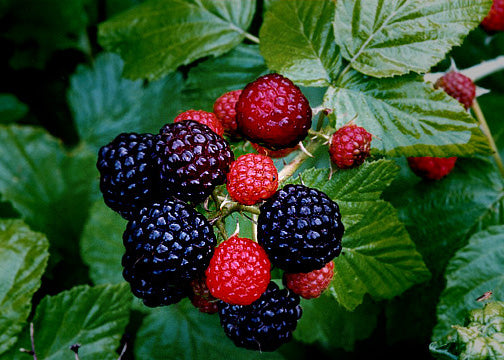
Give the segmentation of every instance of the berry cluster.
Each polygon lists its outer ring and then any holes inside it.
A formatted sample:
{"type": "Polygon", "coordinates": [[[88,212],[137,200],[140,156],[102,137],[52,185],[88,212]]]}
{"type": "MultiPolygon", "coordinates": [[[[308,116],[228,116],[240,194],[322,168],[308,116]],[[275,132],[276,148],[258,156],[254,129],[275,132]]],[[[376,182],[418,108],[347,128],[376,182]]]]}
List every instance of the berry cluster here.
{"type": "MultiPolygon", "coordinates": [[[[145,305],[152,307],[174,304],[186,297],[202,312],[219,315],[224,332],[238,346],[261,351],[272,351],[290,340],[301,315],[300,296],[308,299],[320,296],[332,280],[335,259],[340,253],[344,229],[338,205],[322,192],[302,185],[287,185],[279,190],[279,175],[272,158],[285,156],[298,148],[298,143],[306,137],[311,126],[312,111],[302,92],[288,79],[276,73],[261,77],[244,88],[226,93],[216,100],[213,113],[200,110],[188,110],[178,115],[173,122],[162,126],[158,134],[123,133],[99,150],[97,166],[100,173],[100,186],[105,203],[128,220],[123,236],[125,251],[122,261],[124,279],[130,283],[133,294],[142,299],[145,305]],[[253,207],[260,212],[257,222],[257,242],[235,234],[218,244],[212,223],[194,207],[213,195],[218,214],[225,189],[233,202],[247,210],[253,207]],[[257,152],[245,154],[236,159],[225,137],[249,139],[257,152]],[[271,272],[274,267],[284,271],[284,289],[280,289],[271,279],[271,272]]],[[[354,147],[345,146],[342,157],[352,157],[350,168],[360,165],[369,153],[370,135],[354,127],[345,127],[339,130],[347,132],[341,141],[354,147]]],[[[336,139],[331,146],[336,147],[336,139]]]]}

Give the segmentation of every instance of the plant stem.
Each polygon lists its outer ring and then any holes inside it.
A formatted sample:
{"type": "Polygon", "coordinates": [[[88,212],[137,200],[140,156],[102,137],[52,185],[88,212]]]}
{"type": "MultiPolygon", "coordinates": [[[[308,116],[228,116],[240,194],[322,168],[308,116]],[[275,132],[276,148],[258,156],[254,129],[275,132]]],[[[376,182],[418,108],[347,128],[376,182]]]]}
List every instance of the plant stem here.
{"type": "MultiPolygon", "coordinates": [[[[475,82],[496,72],[504,70],[504,54],[493,59],[482,62],[469,68],[459,70],[457,71],[473,80],[475,82]]],[[[429,73],[425,74],[424,79],[433,83],[439,78],[445,74],[445,72],[440,72],[436,73],[429,73]]]]}
{"type": "Polygon", "coordinates": [[[244,32],[244,34],[245,38],[246,38],[253,42],[257,44],[261,43],[260,42],[259,38],[247,32],[244,32]]]}
{"type": "Polygon", "coordinates": [[[492,135],[485,118],[483,113],[476,99],[473,100],[472,108],[478,120],[480,125],[483,132],[487,138],[493,151],[493,156],[495,160],[501,174],[504,178],[504,166],[501,158],[492,135]]]}
{"type": "MultiPolygon", "coordinates": [[[[305,160],[309,158],[308,154],[304,152],[299,152],[299,154],[279,172],[279,185],[281,184],[291,176],[293,175],[296,170],[300,167],[305,160]]],[[[321,144],[316,141],[312,141],[307,147],[307,151],[310,153],[314,153],[321,144]]]]}

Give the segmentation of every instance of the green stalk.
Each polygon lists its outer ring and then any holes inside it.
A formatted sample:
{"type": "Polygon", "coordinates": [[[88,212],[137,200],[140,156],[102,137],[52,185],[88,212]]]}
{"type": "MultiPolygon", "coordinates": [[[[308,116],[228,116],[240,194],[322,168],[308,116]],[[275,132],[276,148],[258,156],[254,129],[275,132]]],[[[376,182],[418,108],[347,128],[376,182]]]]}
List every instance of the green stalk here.
{"type": "Polygon", "coordinates": [[[483,113],[476,99],[473,100],[472,108],[483,132],[487,138],[493,151],[493,156],[495,160],[501,174],[504,178],[504,166],[496,145],[483,113]]]}

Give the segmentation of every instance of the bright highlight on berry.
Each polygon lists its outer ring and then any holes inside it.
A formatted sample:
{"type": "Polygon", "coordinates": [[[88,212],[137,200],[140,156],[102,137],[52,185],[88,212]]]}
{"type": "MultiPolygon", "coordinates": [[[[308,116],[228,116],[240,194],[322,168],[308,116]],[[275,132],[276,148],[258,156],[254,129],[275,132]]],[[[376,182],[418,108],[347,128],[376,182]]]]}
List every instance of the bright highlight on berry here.
{"type": "Polygon", "coordinates": [[[205,273],[207,278],[206,283],[212,295],[217,298],[227,303],[242,305],[248,305],[259,298],[266,289],[270,280],[271,265],[266,253],[259,244],[249,239],[232,236],[217,247],[208,267],[205,273]]]}
{"type": "Polygon", "coordinates": [[[241,156],[231,164],[230,170],[227,176],[227,189],[232,199],[242,204],[248,205],[252,205],[262,200],[268,199],[276,192],[278,185],[278,172],[271,158],[263,155],[255,154],[246,154],[241,156]]]}
{"type": "Polygon", "coordinates": [[[308,101],[299,88],[290,80],[276,73],[272,73],[261,77],[246,86],[243,90],[236,105],[236,118],[239,132],[247,139],[269,149],[276,150],[293,147],[306,137],[311,126],[312,112],[308,101]]]}
{"type": "Polygon", "coordinates": [[[340,254],[342,248],[341,243],[344,229],[338,205],[321,191],[301,185],[295,185],[289,184],[278,191],[260,207],[261,212],[258,218],[258,242],[265,250],[273,265],[290,273],[309,272],[321,268],[334,258],[340,254]]]}
{"type": "Polygon", "coordinates": [[[299,296],[285,289],[281,289],[272,281],[260,298],[251,304],[245,306],[228,304],[223,302],[219,302],[219,315],[221,324],[227,336],[233,341],[236,346],[252,350],[257,350],[263,352],[269,352],[275,350],[292,339],[292,332],[297,328],[297,322],[300,318],[302,314],[302,310],[299,304],[299,296]]]}

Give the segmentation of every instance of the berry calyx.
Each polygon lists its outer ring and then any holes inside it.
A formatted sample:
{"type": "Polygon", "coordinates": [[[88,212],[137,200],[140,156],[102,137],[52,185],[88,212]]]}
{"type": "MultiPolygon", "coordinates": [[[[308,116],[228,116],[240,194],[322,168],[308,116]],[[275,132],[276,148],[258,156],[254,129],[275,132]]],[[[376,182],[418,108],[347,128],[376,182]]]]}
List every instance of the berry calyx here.
{"type": "Polygon", "coordinates": [[[265,251],[255,242],[249,239],[232,236],[217,247],[208,267],[205,273],[207,278],[206,283],[212,295],[217,298],[227,303],[242,305],[248,305],[257,300],[266,289],[270,280],[271,265],[265,251]]]}
{"type": "Polygon", "coordinates": [[[486,31],[492,33],[498,31],[504,31],[504,0],[493,0],[492,6],[488,15],[485,17],[481,23],[481,27],[486,31]]]}
{"type": "Polygon", "coordinates": [[[231,164],[230,170],[227,176],[227,182],[226,187],[232,199],[242,204],[248,205],[252,205],[262,200],[268,199],[275,193],[278,187],[278,172],[271,158],[263,155],[255,154],[246,154],[239,157],[231,164]]]}
{"type": "Polygon", "coordinates": [[[306,299],[310,299],[319,297],[323,291],[327,289],[332,280],[334,273],[334,262],[330,261],[323,268],[306,273],[284,273],[284,278],[283,278],[285,286],[300,296],[306,299]]]}
{"type": "Polygon", "coordinates": [[[351,123],[340,128],[333,134],[330,141],[329,152],[331,160],[341,169],[347,169],[360,166],[370,154],[370,146],[372,139],[372,135],[363,128],[351,123]]]}
{"type": "Polygon", "coordinates": [[[161,203],[154,203],[140,210],[139,215],[128,223],[123,235],[123,243],[126,250],[122,260],[124,279],[130,283],[133,294],[143,299],[145,304],[150,307],[175,303],[187,295],[190,281],[203,275],[213,254],[216,240],[212,227],[204,216],[185,203],[175,199],[168,199],[161,203]]]}
{"type": "Polygon", "coordinates": [[[262,352],[275,350],[292,339],[292,332],[297,328],[297,321],[301,318],[302,312],[299,296],[286,289],[280,290],[276,284],[271,282],[261,297],[249,305],[234,305],[223,302],[219,302],[219,316],[221,325],[226,335],[233,341],[236,346],[252,350],[257,350],[262,352]]]}
{"type": "Polygon", "coordinates": [[[154,152],[156,137],[151,134],[121,133],[111,142],[100,149],[98,155],[97,168],[100,173],[100,188],[106,205],[129,221],[140,209],[157,196],[156,185],[157,176],[156,172],[154,152]]]}
{"type": "Polygon", "coordinates": [[[409,166],[414,173],[418,176],[424,179],[431,180],[439,180],[446,176],[451,172],[455,165],[457,157],[450,157],[446,158],[438,157],[411,157],[407,158],[409,166]]]}
{"type": "Polygon", "coordinates": [[[199,311],[204,313],[213,314],[218,312],[218,308],[217,301],[219,300],[212,296],[206,284],[206,277],[202,276],[204,277],[196,279],[191,282],[191,288],[192,292],[189,296],[191,302],[199,311]]]}
{"type": "Polygon", "coordinates": [[[476,95],[476,87],[473,81],[468,77],[458,72],[454,71],[450,71],[437,80],[435,84],[435,88],[441,88],[449,95],[457,100],[462,104],[463,104],[466,110],[470,108],[476,95]]]}
{"type": "Polygon", "coordinates": [[[342,247],[341,242],[344,230],[338,205],[321,191],[301,185],[289,184],[279,190],[260,207],[260,214],[258,218],[258,242],[265,250],[272,264],[277,267],[291,273],[308,272],[321,268],[334,258],[340,254],[342,247]]]}
{"type": "Polygon", "coordinates": [[[209,196],[215,187],[225,183],[227,173],[231,164],[234,159],[234,155],[227,141],[215,133],[207,126],[191,120],[186,120],[163,126],[155,146],[157,155],[157,160],[160,171],[160,182],[161,190],[167,195],[196,204],[202,201],[209,196]]]}
{"type": "Polygon", "coordinates": [[[214,113],[209,112],[201,110],[188,110],[178,115],[174,120],[174,123],[180,122],[186,120],[192,120],[202,124],[206,125],[219,136],[223,136],[224,132],[224,129],[221,122],[214,113]]]}
{"type": "Polygon", "coordinates": [[[237,133],[236,111],[235,107],[242,90],[235,90],[226,93],[220,96],[215,102],[213,106],[213,111],[217,117],[221,122],[225,132],[231,135],[236,135],[237,133]]]}
{"type": "Polygon", "coordinates": [[[246,86],[243,90],[236,104],[236,118],[239,132],[250,141],[270,149],[276,150],[293,147],[306,137],[311,126],[312,112],[308,101],[299,88],[290,80],[276,73],[272,73],[261,77],[246,86]]]}
{"type": "Polygon", "coordinates": [[[253,147],[256,151],[258,154],[267,156],[271,158],[282,158],[288,155],[299,148],[299,146],[297,145],[293,147],[279,150],[271,150],[264,147],[260,145],[253,143],[251,143],[253,147]]]}

